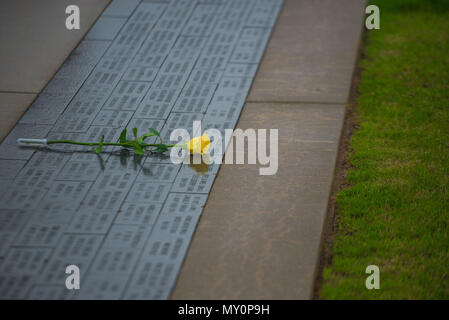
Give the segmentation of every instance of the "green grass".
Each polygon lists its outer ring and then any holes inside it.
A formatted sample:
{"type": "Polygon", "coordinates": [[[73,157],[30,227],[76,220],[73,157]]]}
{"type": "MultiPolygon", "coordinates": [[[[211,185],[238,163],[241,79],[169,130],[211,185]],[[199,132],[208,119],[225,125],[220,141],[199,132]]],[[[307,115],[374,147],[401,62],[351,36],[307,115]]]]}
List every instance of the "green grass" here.
{"type": "Polygon", "coordinates": [[[337,194],[337,232],[334,243],[332,264],[324,269],[320,297],[326,299],[449,299],[449,46],[449,1],[380,0],[370,2],[379,6],[381,13],[380,30],[367,31],[367,41],[365,45],[365,58],[361,61],[362,73],[356,118],[357,128],[350,141],[350,151],[347,156],[351,167],[348,172],[344,189],[337,194]],[[380,290],[366,290],[365,285],[365,268],[372,263],[380,267],[380,290]]]}

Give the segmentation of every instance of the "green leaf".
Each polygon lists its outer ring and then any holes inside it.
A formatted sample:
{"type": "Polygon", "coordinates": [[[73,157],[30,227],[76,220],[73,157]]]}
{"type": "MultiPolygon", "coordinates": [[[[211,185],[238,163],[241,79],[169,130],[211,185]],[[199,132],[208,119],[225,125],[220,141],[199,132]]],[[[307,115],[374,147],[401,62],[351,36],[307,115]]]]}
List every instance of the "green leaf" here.
{"type": "Polygon", "coordinates": [[[120,143],[125,143],[126,141],[127,130],[126,128],[124,129],[123,130],[120,135],[120,143]]]}
{"type": "Polygon", "coordinates": [[[140,144],[136,143],[134,145],[134,153],[137,155],[143,155],[144,153],[144,152],[140,144]]]}
{"type": "Polygon", "coordinates": [[[98,146],[95,151],[98,155],[99,154],[101,153],[104,141],[104,135],[102,135],[100,142],[98,146]]]}
{"type": "Polygon", "coordinates": [[[154,151],[162,154],[163,153],[167,151],[168,151],[168,147],[164,144],[159,144],[154,151]]]}
{"type": "Polygon", "coordinates": [[[159,132],[152,128],[149,128],[150,132],[150,133],[154,133],[154,135],[159,137],[160,142],[162,143],[162,139],[159,132]]]}
{"type": "Polygon", "coordinates": [[[133,128],[133,134],[135,139],[137,139],[137,128],[133,128]]]}
{"type": "Polygon", "coordinates": [[[138,140],[139,143],[141,143],[147,138],[151,136],[159,136],[160,138],[160,133],[154,129],[152,128],[150,128],[149,131],[149,133],[142,135],[138,140]]]}
{"type": "Polygon", "coordinates": [[[156,130],[152,128],[149,128],[149,131],[151,135],[156,136],[160,136],[160,133],[156,130]]]}

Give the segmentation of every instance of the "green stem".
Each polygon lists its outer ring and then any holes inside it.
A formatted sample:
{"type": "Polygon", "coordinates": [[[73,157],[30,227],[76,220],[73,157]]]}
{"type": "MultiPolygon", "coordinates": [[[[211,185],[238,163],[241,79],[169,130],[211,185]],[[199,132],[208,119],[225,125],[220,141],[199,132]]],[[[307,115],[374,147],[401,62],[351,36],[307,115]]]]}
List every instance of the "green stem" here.
{"type": "MultiPolygon", "coordinates": [[[[47,141],[47,144],[70,144],[81,145],[92,146],[96,146],[100,144],[99,142],[81,142],[70,140],[53,140],[51,141],[47,141]]],[[[106,146],[110,145],[111,146],[120,146],[133,148],[133,145],[129,143],[110,143],[104,142],[103,145],[106,146]]],[[[156,147],[160,145],[161,144],[142,144],[141,147],[147,147],[152,146],[156,147]]],[[[166,147],[173,147],[177,145],[175,145],[166,145],[166,147]]]]}

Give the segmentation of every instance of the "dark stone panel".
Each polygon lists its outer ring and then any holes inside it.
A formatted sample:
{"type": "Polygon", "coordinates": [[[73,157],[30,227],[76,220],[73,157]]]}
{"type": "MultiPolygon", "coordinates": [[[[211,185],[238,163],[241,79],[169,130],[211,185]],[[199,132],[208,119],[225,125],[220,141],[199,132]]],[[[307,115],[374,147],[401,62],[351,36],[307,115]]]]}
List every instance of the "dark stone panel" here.
{"type": "Polygon", "coordinates": [[[103,237],[102,235],[74,234],[65,234],[60,240],[51,256],[45,264],[36,280],[35,284],[43,284],[47,285],[52,284],[59,284],[64,283],[67,276],[65,272],[67,265],[77,265],[81,272],[86,271],[91,263],[97,252],[103,237]]]}
{"type": "MultiPolygon", "coordinates": [[[[130,63],[132,58],[130,57],[103,57],[98,64],[95,69],[96,73],[102,71],[104,75],[105,74],[124,73],[130,63]]],[[[94,76],[99,76],[94,73],[94,76]]]]}
{"type": "Polygon", "coordinates": [[[81,201],[84,197],[88,191],[88,190],[92,184],[91,182],[79,181],[81,182],[75,181],[55,181],[46,195],[45,199],[52,201],[72,201],[75,203],[81,201]]]}
{"type": "Polygon", "coordinates": [[[252,29],[248,28],[237,43],[234,51],[230,60],[231,63],[259,63],[262,57],[272,29],[268,28],[252,29]]]}
{"type": "MultiPolygon", "coordinates": [[[[12,243],[22,229],[29,220],[30,215],[29,212],[20,210],[14,210],[0,209],[0,257],[2,257],[4,257],[12,243]]],[[[2,259],[0,258],[0,266],[2,259]]]]}
{"type": "Polygon", "coordinates": [[[0,160],[0,180],[3,180],[14,179],[19,172],[24,166],[26,162],[25,160],[0,160]]]}
{"type": "Polygon", "coordinates": [[[20,186],[16,186],[12,185],[6,190],[0,198],[0,209],[30,209],[35,207],[39,202],[45,194],[46,190],[38,187],[20,186]]]}
{"type": "Polygon", "coordinates": [[[20,146],[16,143],[18,138],[35,138],[39,139],[44,138],[50,130],[52,126],[42,125],[24,124],[18,123],[14,128],[9,134],[3,141],[0,145],[0,159],[17,159],[28,160],[34,153],[36,148],[25,146],[20,146]]]}
{"type": "Polygon", "coordinates": [[[5,258],[0,267],[0,275],[33,275],[37,274],[44,264],[49,256],[50,252],[50,248],[11,248],[5,258]]]}
{"type": "Polygon", "coordinates": [[[150,299],[156,300],[157,299],[167,299],[176,279],[176,275],[179,264],[179,261],[168,261],[153,259],[143,259],[138,264],[136,269],[132,276],[128,287],[123,296],[124,299],[133,299],[137,300],[150,299]]]}
{"type": "Polygon", "coordinates": [[[178,36],[179,32],[161,29],[154,29],[149,36],[145,41],[133,60],[132,65],[138,67],[160,68],[163,63],[165,59],[168,55],[176,40],[178,36]]]}
{"type": "Polygon", "coordinates": [[[239,63],[229,63],[226,67],[226,68],[224,72],[224,76],[229,77],[246,77],[253,78],[257,72],[258,64],[254,63],[247,64],[239,63]]]}
{"type": "Polygon", "coordinates": [[[97,177],[101,170],[101,164],[95,161],[79,161],[71,160],[73,161],[68,161],[57,177],[58,180],[83,181],[95,181],[97,177]]]}
{"type": "Polygon", "coordinates": [[[36,124],[51,125],[55,124],[58,118],[63,112],[73,97],[75,93],[56,93],[42,92],[25,113],[21,119],[19,123],[36,124]]]}
{"type": "Polygon", "coordinates": [[[0,274],[0,299],[22,299],[31,286],[33,282],[33,275],[23,274],[0,274]]]}
{"type": "Polygon", "coordinates": [[[111,229],[108,233],[104,242],[101,249],[130,249],[134,250],[143,248],[150,233],[152,229],[152,225],[140,225],[118,224],[114,224],[111,229]]]}
{"type": "Polygon", "coordinates": [[[203,118],[203,114],[199,113],[171,113],[161,132],[161,137],[166,143],[170,142],[174,142],[176,143],[180,141],[170,141],[170,136],[173,130],[178,129],[183,129],[187,130],[191,138],[197,136],[200,132],[194,132],[193,123],[195,121],[199,121],[203,118]]]}
{"type": "Polygon", "coordinates": [[[128,170],[112,171],[114,170],[106,170],[101,173],[90,190],[80,209],[81,210],[109,210],[114,211],[118,210],[120,206],[134,182],[136,176],[135,172],[128,170]]]}
{"type": "Polygon", "coordinates": [[[25,166],[21,171],[14,181],[14,186],[19,187],[29,187],[44,188],[48,189],[52,184],[54,180],[58,173],[58,169],[54,167],[48,166],[25,166]]]}
{"type": "Polygon", "coordinates": [[[179,0],[181,1],[171,2],[167,7],[167,8],[155,27],[155,29],[159,29],[180,32],[183,27],[190,16],[196,4],[197,0],[179,0]]]}
{"type": "Polygon", "coordinates": [[[101,110],[97,115],[91,125],[97,126],[118,127],[125,127],[131,118],[134,112],[130,111],[108,110],[101,110]]]}
{"type": "Polygon", "coordinates": [[[158,68],[153,67],[131,66],[125,73],[122,79],[124,80],[131,81],[137,81],[150,82],[154,80],[159,70],[158,68]]]}
{"type": "Polygon", "coordinates": [[[194,9],[193,13],[183,29],[182,35],[191,36],[207,36],[209,35],[214,24],[216,17],[217,19],[216,11],[221,8],[218,6],[207,4],[200,4],[194,9]]]}
{"type": "Polygon", "coordinates": [[[214,165],[212,164],[207,167],[205,172],[200,175],[198,173],[195,169],[195,164],[189,165],[183,165],[177,176],[175,181],[171,190],[173,192],[203,193],[208,194],[211,188],[215,178],[215,176],[219,168],[219,165],[214,165]]]}
{"type": "Polygon", "coordinates": [[[197,62],[196,67],[210,69],[224,69],[231,55],[238,40],[239,35],[243,27],[243,22],[236,20],[219,20],[216,28],[211,35],[197,62]]]}
{"type": "Polygon", "coordinates": [[[86,132],[97,114],[101,109],[115,85],[119,82],[118,73],[116,73],[113,85],[105,86],[99,83],[107,80],[102,79],[94,84],[85,84],[71,102],[65,111],[59,118],[52,131],[59,132],[86,132]]]}
{"type": "Polygon", "coordinates": [[[86,39],[97,40],[112,40],[115,38],[125,22],[126,22],[126,18],[113,17],[101,16],[96,22],[90,30],[85,37],[86,39]]]}
{"type": "Polygon", "coordinates": [[[137,174],[141,171],[143,161],[144,163],[143,157],[137,156],[132,156],[130,151],[126,149],[121,149],[120,151],[116,151],[109,156],[106,161],[102,164],[104,164],[103,171],[113,172],[128,171],[137,174]]]}
{"type": "Polygon", "coordinates": [[[25,299],[34,300],[65,300],[69,299],[74,296],[76,290],[67,290],[65,283],[58,285],[33,285],[27,295],[25,299]]]}
{"type": "Polygon", "coordinates": [[[223,70],[218,70],[198,69],[194,69],[191,74],[188,81],[191,83],[212,84],[218,84],[223,74],[223,70]]]}
{"type": "Polygon", "coordinates": [[[126,199],[126,201],[137,202],[160,202],[158,203],[164,202],[169,192],[172,185],[171,183],[162,183],[152,182],[136,181],[133,186],[129,194],[126,199]]]}
{"type": "Polygon", "coordinates": [[[225,8],[219,12],[219,17],[226,21],[238,20],[247,22],[250,11],[254,9],[254,2],[252,1],[230,0],[225,2],[225,8]]]}
{"type": "Polygon", "coordinates": [[[95,259],[92,266],[89,270],[90,274],[103,274],[103,276],[108,276],[110,279],[126,275],[129,276],[131,273],[135,265],[140,254],[140,250],[137,248],[129,248],[115,247],[113,248],[105,247],[100,250],[99,255],[95,259]]]}
{"type": "Polygon", "coordinates": [[[123,17],[127,17],[131,15],[132,11],[133,12],[140,2],[140,0],[113,0],[106,9],[103,13],[103,16],[123,17]]]}
{"type": "Polygon", "coordinates": [[[170,194],[156,225],[154,230],[151,235],[134,272],[128,289],[125,294],[124,298],[129,299],[166,299],[171,290],[182,262],[189,243],[201,212],[208,195],[176,194],[170,194]]]}
{"type": "Polygon", "coordinates": [[[96,234],[106,234],[110,227],[116,215],[116,211],[105,210],[101,210],[83,209],[75,213],[73,218],[67,228],[66,232],[75,234],[79,233],[96,234]]]}
{"type": "Polygon", "coordinates": [[[33,208],[29,210],[32,214],[31,215],[31,219],[42,222],[49,223],[55,223],[68,224],[71,220],[75,211],[79,208],[79,203],[56,201],[51,201],[45,200],[45,196],[39,203],[36,208],[33,208]]]}
{"type": "Polygon", "coordinates": [[[177,98],[181,91],[180,86],[175,88],[151,88],[139,106],[135,114],[135,115],[138,118],[168,119],[167,118],[171,111],[177,98]]]}
{"type": "Polygon", "coordinates": [[[90,300],[115,300],[120,299],[122,293],[128,281],[128,277],[120,275],[111,276],[111,274],[107,273],[100,273],[90,272],[83,287],[76,291],[76,295],[71,299],[90,300]]]}
{"type": "Polygon", "coordinates": [[[141,82],[125,81],[120,81],[119,83],[103,107],[103,109],[122,110],[133,110],[135,111],[150,87],[150,83],[141,82]]]}
{"type": "Polygon", "coordinates": [[[15,240],[13,244],[16,246],[39,247],[52,247],[56,246],[66,227],[66,224],[34,221],[30,221],[24,228],[19,235],[15,240]]]}
{"type": "Polygon", "coordinates": [[[111,43],[110,41],[103,41],[91,40],[83,39],[74,51],[70,55],[67,59],[64,64],[83,65],[90,65],[95,66],[107,50],[111,43]]]}
{"type": "Polygon", "coordinates": [[[256,6],[251,12],[249,16],[248,20],[246,24],[248,26],[263,27],[270,27],[274,26],[276,20],[280,10],[282,2],[280,1],[276,1],[266,5],[256,6]]]}
{"type": "Polygon", "coordinates": [[[145,163],[142,167],[142,169],[137,177],[136,183],[137,182],[173,182],[180,168],[180,165],[172,164],[166,164],[145,163]]]}
{"type": "MultiPolygon", "coordinates": [[[[154,129],[159,132],[160,132],[164,124],[163,120],[154,119],[136,118],[132,118],[127,127],[127,138],[129,139],[133,139],[133,131],[132,133],[133,128],[137,128],[139,130],[137,131],[139,136],[143,134],[148,133],[150,128],[154,129]]],[[[156,139],[156,137],[149,137],[144,141],[147,143],[155,143],[156,139]]]]}
{"type": "Polygon", "coordinates": [[[126,224],[149,225],[154,225],[157,218],[162,207],[162,203],[151,203],[129,202],[124,202],[115,221],[118,224],[126,224]]]}
{"type": "MultiPolygon", "coordinates": [[[[124,129],[120,127],[115,127],[91,126],[86,133],[81,136],[82,141],[91,142],[100,142],[102,136],[104,136],[104,141],[111,142],[119,142],[120,133],[124,129]]],[[[114,150],[114,146],[103,146],[101,154],[96,154],[92,152],[95,148],[88,146],[80,146],[79,151],[73,154],[71,160],[82,161],[96,161],[103,169],[104,163],[107,159],[112,151],[114,150]]]]}
{"type": "Polygon", "coordinates": [[[187,83],[180,95],[173,109],[173,112],[189,112],[198,113],[205,112],[209,104],[214,93],[215,93],[216,85],[207,85],[203,84],[187,83]]]}
{"type": "Polygon", "coordinates": [[[69,95],[73,96],[79,89],[83,83],[79,78],[72,78],[69,76],[65,77],[56,77],[51,80],[50,81],[43,90],[42,93],[53,95],[69,95]]]}

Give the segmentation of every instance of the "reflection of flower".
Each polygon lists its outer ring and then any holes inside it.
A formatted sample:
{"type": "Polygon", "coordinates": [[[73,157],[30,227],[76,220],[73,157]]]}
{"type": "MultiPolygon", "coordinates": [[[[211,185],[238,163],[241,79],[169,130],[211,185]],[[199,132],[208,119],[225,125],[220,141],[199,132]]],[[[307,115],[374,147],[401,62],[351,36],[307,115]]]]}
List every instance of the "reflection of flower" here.
{"type": "Polygon", "coordinates": [[[188,142],[186,143],[186,147],[190,154],[201,154],[201,155],[205,154],[208,150],[210,146],[210,141],[209,137],[206,133],[202,135],[203,136],[193,138],[188,142]]]}
{"type": "Polygon", "coordinates": [[[202,157],[201,162],[197,164],[193,161],[194,156],[192,155],[190,155],[190,161],[188,165],[191,169],[193,169],[197,174],[202,176],[203,175],[207,173],[209,168],[210,159],[208,154],[204,154],[202,157]]]}

